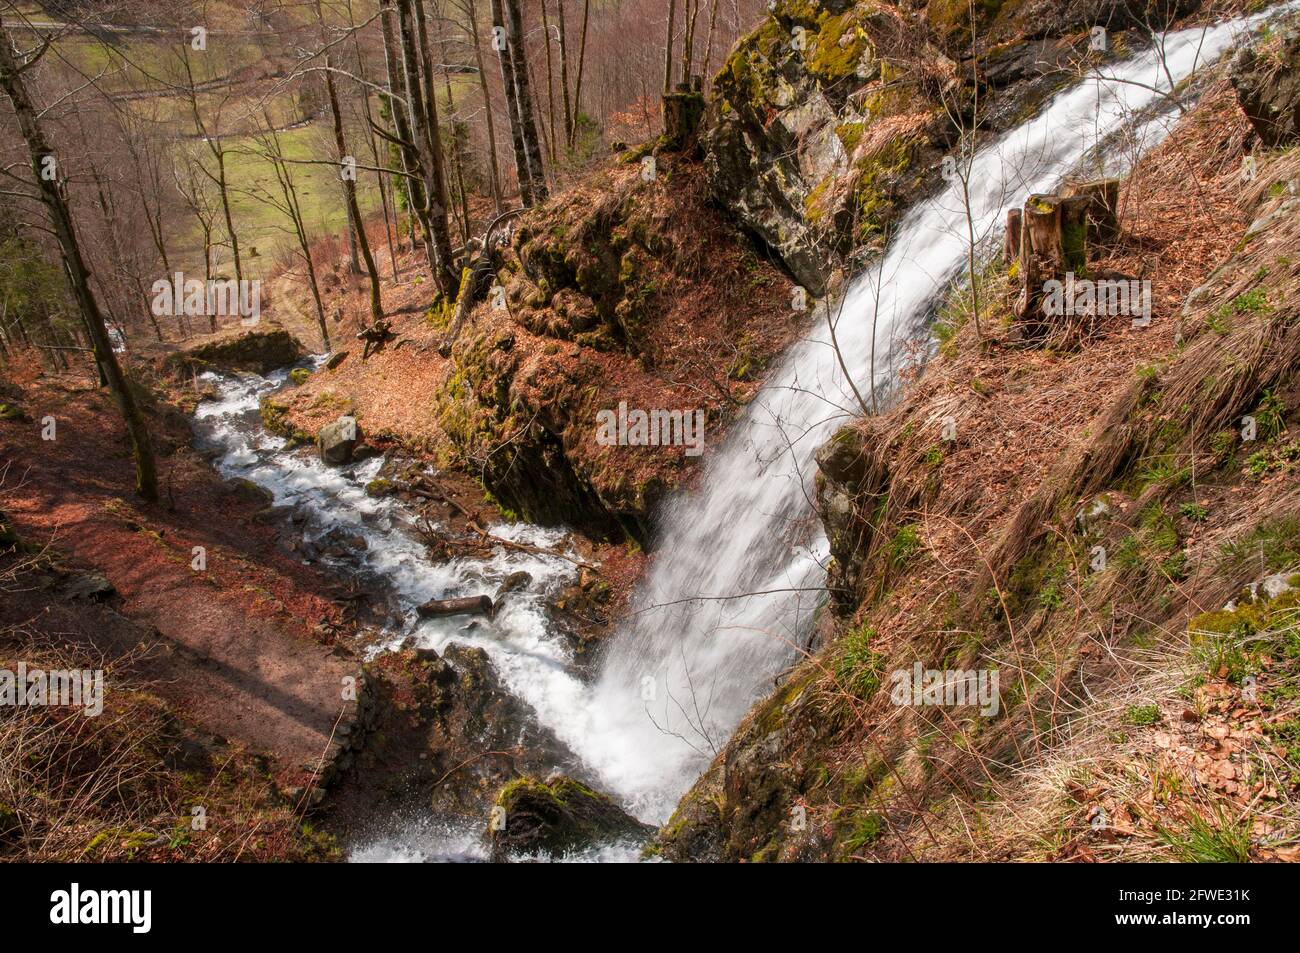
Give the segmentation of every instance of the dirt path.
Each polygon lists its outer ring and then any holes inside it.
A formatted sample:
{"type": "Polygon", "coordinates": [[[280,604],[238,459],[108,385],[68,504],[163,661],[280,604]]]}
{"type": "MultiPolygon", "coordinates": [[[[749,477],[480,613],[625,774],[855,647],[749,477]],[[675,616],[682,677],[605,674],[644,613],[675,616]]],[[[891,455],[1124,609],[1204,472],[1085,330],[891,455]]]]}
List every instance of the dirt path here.
{"type": "MultiPolygon", "coordinates": [[[[207,730],[273,756],[283,783],[303,784],[325,753],[340,721],[349,722],[354,706],[344,698],[345,678],[357,675],[359,664],[332,645],[342,619],[340,607],[328,597],[327,583],[277,546],[275,528],[256,520],[260,504],[235,495],[184,442],[188,423],[176,413],[154,428],[166,503],[143,506],[132,498],[132,466],[114,407],[105,392],[43,381],[27,389],[22,405],[29,419],[0,421],[0,469],[7,465],[0,500],[25,540],[46,543],[103,574],[118,592],[118,610],[153,631],[137,671],[157,684],[158,693],[182,708],[207,730]],[[57,440],[41,441],[41,419],[49,415],[57,420],[57,440]],[[197,545],[205,548],[206,569],[197,572],[191,565],[197,545]]],[[[68,633],[107,652],[123,651],[111,633],[68,633]]]]}

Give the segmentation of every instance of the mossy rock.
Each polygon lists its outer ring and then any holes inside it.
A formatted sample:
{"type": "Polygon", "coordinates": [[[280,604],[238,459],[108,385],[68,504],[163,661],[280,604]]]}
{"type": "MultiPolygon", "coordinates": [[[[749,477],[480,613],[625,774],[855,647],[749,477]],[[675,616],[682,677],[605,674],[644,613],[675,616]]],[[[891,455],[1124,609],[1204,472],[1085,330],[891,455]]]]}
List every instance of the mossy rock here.
{"type": "Polygon", "coordinates": [[[366,483],[365,490],[367,496],[374,498],[380,498],[388,496],[395,492],[397,488],[393,481],[382,478],[378,478],[366,483]]]}
{"type": "Polygon", "coordinates": [[[311,371],[306,368],[293,368],[289,374],[289,380],[294,384],[300,386],[306,383],[311,375],[311,371]]]}
{"type": "Polygon", "coordinates": [[[495,800],[493,815],[496,821],[489,830],[494,856],[502,858],[510,854],[560,856],[581,848],[620,839],[646,839],[654,829],[630,816],[609,797],[567,776],[557,776],[543,782],[534,777],[524,776],[508,782],[499,792],[495,800]]]}
{"type": "Polygon", "coordinates": [[[268,490],[252,481],[245,478],[236,477],[226,480],[227,484],[236,495],[251,502],[266,505],[274,502],[274,495],[268,490]]]}
{"type": "Polygon", "coordinates": [[[21,419],[24,413],[17,407],[11,404],[0,402],[0,420],[21,419]]]}
{"type": "Polygon", "coordinates": [[[303,355],[304,349],[299,341],[285,329],[272,327],[254,329],[234,334],[223,334],[173,356],[170,360],[173,365],[182,367],[199,366],[206,367],[213,366],[230,370],[247,370],[262,374],[297,362],[303,355]]]}

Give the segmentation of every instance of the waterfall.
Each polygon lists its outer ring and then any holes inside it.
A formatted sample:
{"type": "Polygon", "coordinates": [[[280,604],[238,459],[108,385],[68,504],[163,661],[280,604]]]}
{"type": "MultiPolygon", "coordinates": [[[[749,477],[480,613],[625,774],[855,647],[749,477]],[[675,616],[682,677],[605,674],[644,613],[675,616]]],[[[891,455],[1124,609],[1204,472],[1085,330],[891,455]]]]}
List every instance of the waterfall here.
{"type": "MultiPolygon", "coordinates": [[[[584,737],[566,737],[645,820],[662,822],[754,701],[772,688],[772,677],[791,662],[821,603],[828,547],[811,505],[814,453],[855,410],[856,400],[843,378],[822,317],[808,338],[794,346],[720,446],[712,449],[701,489],[678,494],[665,508],[657,554],[633,601],[632,614],[613,640],[596,684],[584,737]]],[[[1134,125],[1134,116],[1169,90],[1168,80],[1154,50],[1107,68],[1054,97],[1039,115],[976,152],[969,176],[969,208],[976,236],[997,237],[1006,209],[1035,192],[1050,192],[1111,132],[1134,125]]],[[[869,393],[874,320],[876,386],[887,388],[945,289],[963,269],[968,249],[966,210],[959,182],[906,214],[882,260],[848,287],[836,333],[845,364],[862,394],[869,393]]],[[[1168,35],[1164,63],[1176,83],[1221,54],[1264,15],[1168,35]]],[[[1168,119],[1137,124],[1135,153],[1153,147],[1172,125],[1168,119]]]]}
{"type": "MultiPolygon", "coordinates": [[[[377,458],[341,471],[294,452],[258,426],[258,399],[283,385],[287,372],[230,379],[209,375],[221,399],[200,405],[195,425],[223,475],[248,478],[272,491],[278,505],[295,508],[307,542],[339,532],[366,542],[342,567],[383,595],[393,617],[374,653],[408,642],[438,649],[458,641],[484,648],[504,682],[583,762],[601,786],[643,820],[662,823],[753,703],[794,659],[823,600],[828,548],[811,502],[814,453],[858,408],[827,339],[824,315],[787,354],[720,446],[707,448],[708,464],[698,490],[678,492],[663,508],[656,554],[632,601],[630,614],[611,639],[594,683],[575,672],[570,651],[548,622],[543,597],[574,581],[571,561],[501,550],[488,557],[435,562],[412,531],[412,516],[397,501],[369,499],[364,488],[382,464],[377,458]],[[420,620],[413,609],[428,598],[481,593],[500,594],[505,578],[522,568],[536,580],[530,592],[511,593],[493,621],[420,620]]],[[[976,152],[969,176],[970,213],[976,235],[994,241],[1006,210],[1032,192],[1048,192],[1083,162],[1109,133],[1133,127],[1135,155],[1157,143],[1170,127],[1169,117],[1133,119],[1174,83],[1223,53],[1239,34],[1269,13],[1166,37],[1163,66],[1152,51],[1110,67],[1055,96],[1039,115],[976,152]]],[[[950,283],[960,274],[968,251],[966,210],[957,184],[910,210],[879,262],[849,285],[836,327],[843,361],[861,393],[869,391],[873,366],[877,386],[887,390],[903,362],[928,350],[925,323],[950,283]]],[[[481,823],[434,831],[396,821],[388,832],[353,850],[354,859],[450,859],[481,855],[481,823]]],[[[490,528],[498,536],[560,551],[567,545],[564,533],[517,524],[490,528]]],[[[609,860],[636,856],[596,844],[584,859],[609,860]]],[[[1272,11],[1297,8],[1298,0],[1272,11]]]]}

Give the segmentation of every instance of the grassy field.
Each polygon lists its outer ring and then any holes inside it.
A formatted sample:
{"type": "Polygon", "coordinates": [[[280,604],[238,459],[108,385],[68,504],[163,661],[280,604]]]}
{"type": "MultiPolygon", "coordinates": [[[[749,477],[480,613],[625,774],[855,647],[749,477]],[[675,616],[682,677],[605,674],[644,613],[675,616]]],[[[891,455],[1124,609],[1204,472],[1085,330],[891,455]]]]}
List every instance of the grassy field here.
{"type": "MultiPolygon", "coordinates": [[[[347,219],[339,168],[327,163],[335,153],[329,113],[305,121],[299,84],[267,75],[286,68],[245,28],[247,14],[218,4],[209,8],[208,17],[214,31],[207,52],[188,51],[180,37],[121,36],[111,45],[86,35],[67,36],[54,45],[51,56],[73,75],[94,79],[102,90],[119,95],[118,104],[173,137],[172,158],[179,163],[187,153],[215,170],[215,162],[200,135],[185,88],[190,74],[197,85],[230,78],[234,82],[199,92],[196,100],[205,128],[223,134],[233,217],[247,276],[264,277],[298,244],[289,219],[281,210],[257,198],[268,194],[282,201],[273,165],[252,133],[269,119],[275,125],[296,186],[310,238],[345,232],[347,219]]],[[[203,272],[202,230],[191,214],[180,212],[171,226],[174,265],[190,272],[203,272]]],[[[358,201],[364,217],[380,210],[380,196],[375,172],[358,170],[358,201]]],[[[349,129],[349,144],[360,165],[374,165],[374,157],[357,130],[349,129]]],[[[453,79],[453,94],[456,101],[477,91],[477,78],[459,75],[453,79]]],[[[34,22],[53,19],[35,4],[24,3],[21,11],[34,22]]],[[[215,252],[219,269],[229,271],[229,250],[223,247],[215,252]]],[[[214,240],[225,241],[224,224],[218,215],[214,240]]],[[[445,107],[445,91],[439,83],[439,105],[445,107]]],[[[370,107],[377,117],[378,101],[372,97],[370,107]]],[[[355,95],[354,90],[344,88],[341,95],[355,95]]]]}

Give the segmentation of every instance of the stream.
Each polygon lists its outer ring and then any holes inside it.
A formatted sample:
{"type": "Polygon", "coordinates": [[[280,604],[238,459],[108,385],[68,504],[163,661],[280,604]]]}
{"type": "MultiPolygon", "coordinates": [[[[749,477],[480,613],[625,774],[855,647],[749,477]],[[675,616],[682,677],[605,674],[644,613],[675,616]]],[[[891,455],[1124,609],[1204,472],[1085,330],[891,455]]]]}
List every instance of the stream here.
{"type": "MultiPolygon", "coordinates": [[[[367,497],[365,487],[383,465],[380,458],[334,469],[261,429],[257,402],[286,381],[287,369],[264,376],[206,375],[219,394],[196,411],[195,427],[223,476],[251,479],[289,508],[308,542],[337,532],[366,541],[336,566],[386,598],[391,617],[372,653],[393,649],[406,640],[440,650],[455,640],[485,649],[505,683],[631,813],[649,823],[662,824],[755,700],[772,689],[773,678],[791,663],[822,603],[828,547],[810,501],[815,452],[846,420],[855,402],[822,329],[792,347],[720,445],[707,447],[707,471],[697,490],[675,494],[659,515],[657,549],[623,623],[612,635],[594,680],[580,678],[568,646],[547,621],[545,596],[576,580],[577,569],[563,559],[499,549],[489,558],[431,562],[402,502],[367,497]],[[528,591],[511,593],[494,620],[417,619],[413,608],[431,598],[497,593],[508,574],[520,569],[535,579],[528,591]]],[[[1137,119],[1170,85],[1153,51],[1116,64],[1056,95],[1035,117],[976,152],[970,174],[970,216],[982,243],[997,241],[1006,209],[1032,192],[1050,192],[1112,133],[1132,127],[1130,159],[1160,142],[1172,124],[1167,115],[1137,119]]],[[[886,391],[900,368],[928,353],[927,324],[946,287],[960,275],[967,252],[967,219],[957,182],[910,210],[882,258],[849,286],[837,333],[844,362],[864,393],[871,378],[886,391]]],[[[351,847],[351,860],[419,860],[486,856],[478,830],[430,831],[400,824],[379,839],[351,847]]],[[[1245,30],[1300,3],[1289,3],[1264,14],[1167,36],[1165,65],[1176,83],[1224,53],[1245,30]]],[[[498,537],[563,551],[566,532],[522,524],[490,526],[498,537]]],[[[634,859],[635,850],[596,846],[575,860],[634,859]]]]}

